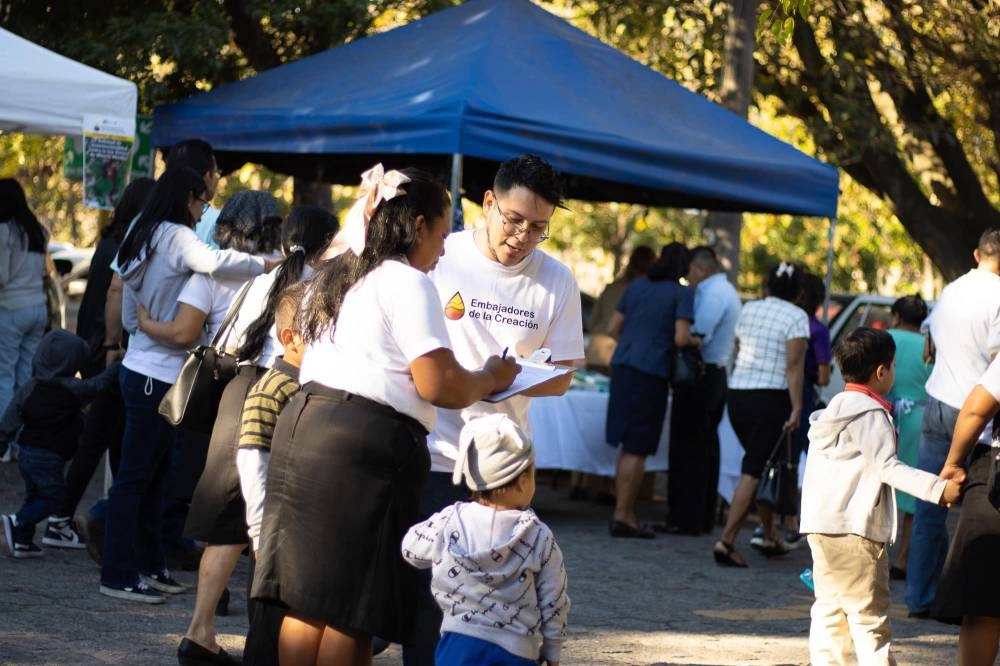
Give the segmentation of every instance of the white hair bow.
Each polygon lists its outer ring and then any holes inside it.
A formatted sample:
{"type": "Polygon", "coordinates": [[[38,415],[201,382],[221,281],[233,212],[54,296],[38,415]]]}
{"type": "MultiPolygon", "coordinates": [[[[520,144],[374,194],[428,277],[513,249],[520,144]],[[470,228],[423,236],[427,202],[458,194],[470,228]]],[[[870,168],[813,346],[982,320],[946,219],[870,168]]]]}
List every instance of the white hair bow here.
{"type": "Polygon", "coordinates": [[[379,163],[362,174],[359,198],[346,215],[343,234],[348,246],[357,256],[361,255],[365,247],[368,227],[372,217],[382,201],[387,201],[406,193],[400,186],[411,181],[409,178],[397,170],[384,171],[383,164],[379,163]]]}
{"type": "Polygon", "coordinates": [[[785,275],[791,278],[794,274],[795,267],[794,264],[787,263],[782,261],[778,267],[776,271],[776,276],[781,277],[785,275]]]}

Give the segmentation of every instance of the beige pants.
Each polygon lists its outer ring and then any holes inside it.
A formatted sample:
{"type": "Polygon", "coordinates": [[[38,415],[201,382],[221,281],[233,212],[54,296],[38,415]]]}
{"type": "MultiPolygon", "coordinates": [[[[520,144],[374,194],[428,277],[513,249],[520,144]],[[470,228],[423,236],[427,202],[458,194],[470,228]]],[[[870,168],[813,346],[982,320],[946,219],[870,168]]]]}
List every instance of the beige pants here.
{"type": "Polygon", "coordinates": [[[896,662],[890,651],[891,632],[888,619],[890,600],[888,555],[886,545],[855,535],[832,535],[810,534],[807,538],[813,556],[813,577],[816,599],[812,607],[809,645],[812,666],[845,665],[853,642],[859,666],[880,665],[895,666],[896,662]]]}

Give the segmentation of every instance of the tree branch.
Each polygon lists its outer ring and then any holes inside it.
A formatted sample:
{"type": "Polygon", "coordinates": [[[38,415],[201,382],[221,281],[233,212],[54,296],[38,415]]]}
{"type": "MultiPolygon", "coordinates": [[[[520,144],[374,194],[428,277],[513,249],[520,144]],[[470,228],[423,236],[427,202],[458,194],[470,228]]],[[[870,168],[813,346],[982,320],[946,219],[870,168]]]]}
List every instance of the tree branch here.
{"type": "Polygon", "coordinates": [[[234,41],[243,53],[252,67],[259,72],[279,66],[282,62],[269,38],[249,11],[244,0],[223,0],[223,5],[226,11],[233,34],[234,41]]]}

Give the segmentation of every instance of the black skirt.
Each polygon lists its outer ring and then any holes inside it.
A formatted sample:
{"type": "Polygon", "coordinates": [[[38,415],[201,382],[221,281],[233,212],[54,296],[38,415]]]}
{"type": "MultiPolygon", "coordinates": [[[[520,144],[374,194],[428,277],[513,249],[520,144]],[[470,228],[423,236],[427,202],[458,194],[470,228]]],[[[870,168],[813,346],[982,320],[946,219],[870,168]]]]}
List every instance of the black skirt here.
{"type": "Polygon", "coordinates": [[[625,365],[613,365],[612,369],[606,425],[606,443],[616,448],[620,443],[624,452],[641,456],[655,455],[661,437],[667,410],[669,393],[669,381],[665,378],[645,373],[625,365]]]}
{"type": "Polygon", "coordinates": [[[935,600],[930,609],[932,616],[944,622],[960,623],[962,616],[1000,617],[1000,576],[997,571],[997,563],[1000,559],[1000,513],[990,503],[987,496],[990,467],[990,447],[977,445],[973,452],[963,496],[958,526],[947,557],[935,600]]]}
{"type": "Polygon", "coordinates": [[[239,438],[243,405],[250,390],[266,369],[255,366],[241,366],[238,373],[226,386],[222,395],[218,412],[213,428],[205,466],[194,492],[184,532],[186,537],[203,541],[212,545],[231,545],[246,544],[249,540],[245,516],[245,509],[236,462],[236,451],[239,438]]]}
{"type": "Polygon", "coordinates": [[[430,469],[425,430],[419,422],[379,403],[309,382],[280,414],[273,437],[259,555],[252,592],[255,599],[280,603],[294,613],[342,629],[374,634],[396,643],[412,643],[419,581],[418,572],[401,558],[401,540],[408,528],[419,521],[420,493],[430,469]]]}

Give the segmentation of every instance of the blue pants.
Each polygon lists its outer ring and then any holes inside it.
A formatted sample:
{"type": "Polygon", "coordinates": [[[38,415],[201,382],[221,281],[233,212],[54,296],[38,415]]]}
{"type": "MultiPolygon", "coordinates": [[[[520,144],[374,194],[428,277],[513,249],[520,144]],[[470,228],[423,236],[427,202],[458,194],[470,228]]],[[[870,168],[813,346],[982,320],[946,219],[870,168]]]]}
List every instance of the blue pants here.
{"type": "Polygon", "coordinates": [[[36,525],[58,510],[65,494],[66,486],[64,475],[65,461],[56,453],[47,449],[25,446],[21,446],[18,460],[19,470],[25,484],[25,499],[16,516],[15,541],[19,543],[27,543],[33,540],[36,525]]]}
{"type": "Polygon", "coordinates": [[[5,409],[19,387],[25,384],[31,376],[32,360],[36,350],[43,336],[48,316],[45,303],[22,308],[12,309],[0,308],[0,416],[5,409]]]}
{"type": "Polygon", "coordinates": [[[435,656],[435,666],[537,666],[538,660],[531,660],[515,655],[495,644],[481,639],[450,632],[443,632],[439,641],[435,656]]]}
{"type": "MultiPolygon", "coordinates": [[[[948,508],[928,503],[917,499],[916,508],[907,563],[907,574],[905,584],[905,601],[910,612],[923,612],[928,610],[935,597],[948,550],[949,540],[946,524],[948,508]]],[[[918,469],[938,475],[947,457],[959,410],[929,397],[924,412],[918,452],[918,469]]]]}
{"type": "Polygon", "coordinates": [[[155,573],[164,568],[161,520],[166,484],[176,432],[158,413],[156,409],[170,385],[122,367],[119,378],[126,416],[126,420],[119,467],[108,497],[101,577],[102,584],[120,587],[136,584],[140,573],[155,573]]]}

